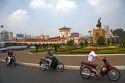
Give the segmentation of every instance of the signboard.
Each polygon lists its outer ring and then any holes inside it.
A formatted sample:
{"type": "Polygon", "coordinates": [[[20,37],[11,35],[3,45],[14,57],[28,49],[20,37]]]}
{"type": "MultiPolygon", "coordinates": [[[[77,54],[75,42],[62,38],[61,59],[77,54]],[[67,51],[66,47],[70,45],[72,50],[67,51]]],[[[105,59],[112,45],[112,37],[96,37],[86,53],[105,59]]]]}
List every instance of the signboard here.
{"type": "Polygon", "coordinates": [[[24,34],[16,34],[16,38],[24,38],[25,37],[24,34]]]}
{"type": "Polygon", "coordinates": [[[79,33],[71,33],[71,37],[79,37],[79,33]]]}

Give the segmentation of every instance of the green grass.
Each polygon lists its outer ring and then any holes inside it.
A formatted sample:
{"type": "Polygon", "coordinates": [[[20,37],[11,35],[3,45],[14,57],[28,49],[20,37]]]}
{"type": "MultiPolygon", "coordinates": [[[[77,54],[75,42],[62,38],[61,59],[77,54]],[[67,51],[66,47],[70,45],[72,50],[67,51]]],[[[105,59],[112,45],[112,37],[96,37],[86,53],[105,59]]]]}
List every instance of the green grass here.
{"type": "Polygon", "coordinates": [[[110,48],[104,49],[97,51],[97,53],[102,54],[120,54],[125,53],[125,48],[119,48],[121,47],[117,48],[110,48]]]}
{"type": "MultiPolygon", "coordinates": [[[[91,50],[92,47],[91,46],[87,47],[77,47],[71,46],[73,47],[69,46],[62,46],[64,47],[57,48],[58,52],[56,52],[58,54],[88,54],[91,50]]],[[[99,54],[120,54],[125,53],[125,48],[120,47],[116,46],[98,46],[97,49],[98,49],[97,52],[99,54]]],[[[47,50],[45,48],[41,48],[37,51],[40,52],[44,52],[47,50]]],[[[30,50],[30,52],[35,53],[35,49],[31,49],[33,50],[30,50]]],[[[55,53],[55,50],[54,52],[54,47],[52,50],[51,48],[51,53],[55,53]]]]}
{"type": "MultiPolygon", "coordinates": [[[[47,50],[45,48],[42,48],[38,49],[38,52],[45,52],[47,50]]],[[[28,52],[35,53],[36,53],[36,49],[34,48],[32,49],[28,52]]]]}

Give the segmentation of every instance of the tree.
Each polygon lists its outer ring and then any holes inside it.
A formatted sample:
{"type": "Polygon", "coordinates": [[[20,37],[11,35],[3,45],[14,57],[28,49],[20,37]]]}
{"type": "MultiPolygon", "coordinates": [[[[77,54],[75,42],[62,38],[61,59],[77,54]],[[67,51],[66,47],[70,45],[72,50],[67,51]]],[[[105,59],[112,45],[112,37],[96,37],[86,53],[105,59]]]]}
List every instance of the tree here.
{"type": "Polygon", "coordinates": [[[79,44],[81,47],[85,45],[83,44],[85,43],[81,42],[79,44]]]}
{"type": "Polygon", "coordinates": [[[120,39],[120,45],[123,47],[125,47],[125,38],[121,38],[123,39],[120,39]]]}
{"type": "Polygon", "coordinates": [[[103,36],[99,36],[97,40],[97,44],[100,45],[105,45],[105,38],[103,36]]]}
{"type": "Polygon", "coordinates": [[[112,44],[115,44],[115,40],[116,39],[112,38],[112,44]]]}
{"type": "Polygon", "coordinates": [[[38,44],[33,45],[36,47],[36,52],[38,52],[39,46],[38,44]]]}
{"type": "Polygon", "coordinates": [[[125,38],[125,31],[121,28],[117,28],[117,29],[113,31],[113,34],[119,36],[120,40],[122,38],[125,38]]]}
{"type": "Polygon", "coordinates": [[[106,41],[107,45],[110,45],[111,42],[110,39],[107,39],[107,43],[106,41]]]}
{"type": "Polygon", "coordinates": [[[89,41],[85,40],[85,46],[88,46],[88,42],[89,41]]]}
{"type": "Polygon", "coordinates": [[[74,46],[74,40],[69,40],[67,43],[68,46],[74,46]]]}

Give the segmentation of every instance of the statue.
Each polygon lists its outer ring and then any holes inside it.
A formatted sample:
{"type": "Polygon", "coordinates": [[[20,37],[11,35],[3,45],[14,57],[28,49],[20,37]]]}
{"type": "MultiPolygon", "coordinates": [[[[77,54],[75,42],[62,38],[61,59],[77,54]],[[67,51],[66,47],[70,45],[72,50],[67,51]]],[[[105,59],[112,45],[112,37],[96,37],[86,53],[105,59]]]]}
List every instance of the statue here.
{"type": "Polygon", "coordinates": [[[100,19],[99,17],[98,22],[96,25],[97,28],[101,28],[101,20],[100,22],[101,18],[100,19]]]}

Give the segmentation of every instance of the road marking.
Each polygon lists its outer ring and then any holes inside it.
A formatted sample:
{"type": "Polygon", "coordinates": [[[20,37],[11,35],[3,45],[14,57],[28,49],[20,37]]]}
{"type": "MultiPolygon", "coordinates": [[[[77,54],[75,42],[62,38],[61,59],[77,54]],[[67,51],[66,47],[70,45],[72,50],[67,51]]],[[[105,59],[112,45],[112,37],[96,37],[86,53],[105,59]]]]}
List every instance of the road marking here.
{"type": "MultiPolygon", "coordinates": [[[[98,54],[96,55],[103,56],[122,56],[120,55],[125,56],[125,54],[98,54]]],[[[54,55],[57,56],[88,56],[88,54],[82,54],[78,55],[80,54],[74,55],[70,55],[66,54],[68,55],[54,55]]]]}
{"type": "MultiPolygon", "coordinates": [[[[22,62],[16,62],[17,64],[25,66],[36,67],[40,67],[39,64],[30,63],[22,62]]],[[[65,69],[72,70],[79,70],[80,68],[80,66],[76,66],[64,65],[65,69]]],[[[118,69],[121,70],[125,70],[125,66],[114,66],[118,69]]],[[[4,59],[0,59],[1,62],[5,62],[5,60],[4,59]]]]}

